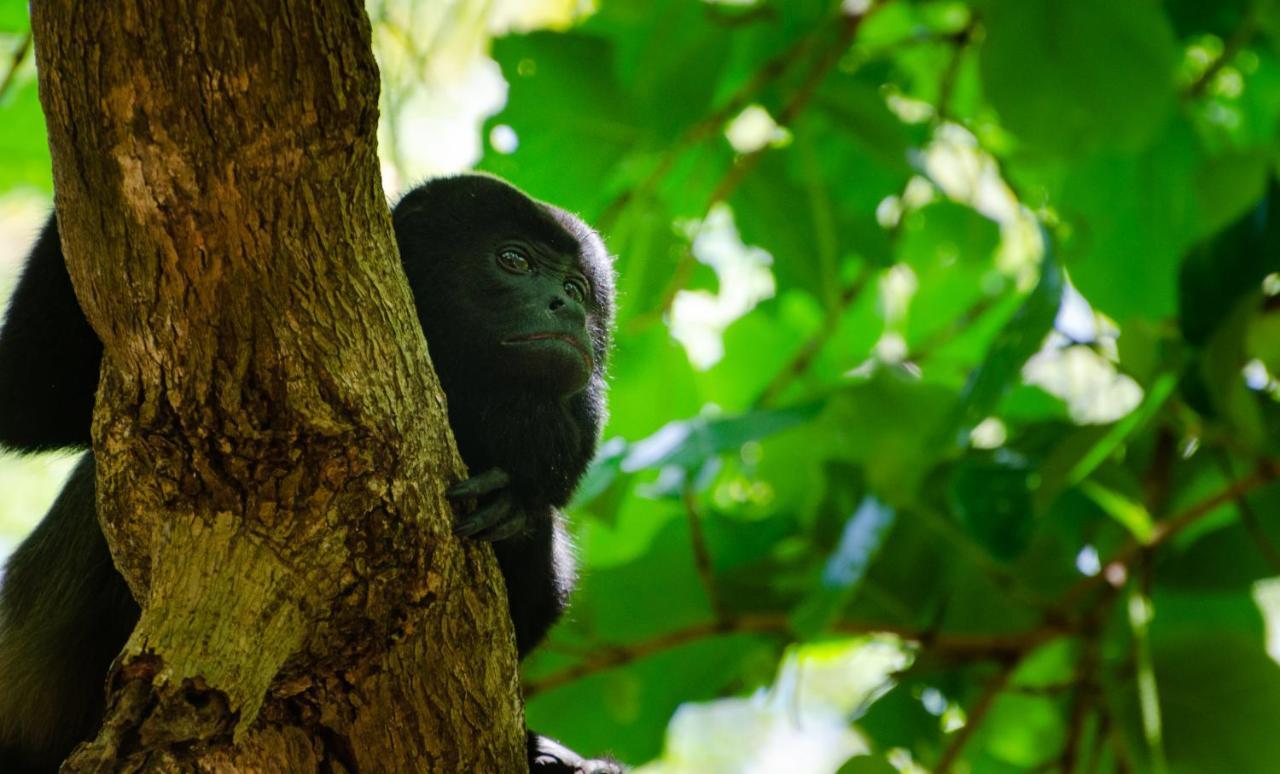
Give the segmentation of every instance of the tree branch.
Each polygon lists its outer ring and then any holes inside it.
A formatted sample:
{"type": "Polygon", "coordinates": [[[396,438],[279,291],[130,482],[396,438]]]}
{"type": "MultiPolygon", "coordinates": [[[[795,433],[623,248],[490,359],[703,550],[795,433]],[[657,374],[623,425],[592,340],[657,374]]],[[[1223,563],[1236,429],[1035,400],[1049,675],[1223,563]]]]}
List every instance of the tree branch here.
{"type": "Polygon", "coordinates": [[[1103,571],[1080,581],[1063,595],[1058,611],[1065,611],[1075,606],[1085,596],[1102,584],[1110,582],[1108,577],[1127,577],[1132,564],[1146,551],[1157,549],[1178,534],[1218,508],[1238,500],[1247,494],[1276,481],[1280,476],[1280,466],[1270,460],[1261,462],[1253,473],[1231,484],[1215,494],[1156,524],[1153,535],[1147,543],[1131,540],[1103,563],[1103,571]]]}
{"type": "MultiPolygon", "coordinates": [[[[1247,497],[1242,494],[1234,498],[1234,504],[1242,524],[1257,547],[1259,552],[1266,563],[1276,574],[1280,574],[1280,551],[1267,534],[1260,520],[1248,502],[1247,497]]],[[[1220,451],[1216,456],[1225,476],[1230,480],[1236,477],[1232,464],[1226,453],[1220,451]]]]}
{"type": "MultiPolygon", "coordinates": [[[[741,614],[718,621],[702,622],[626,645],[602,648],[578,664],[543,676],[525,680],[524,691],[526,698],[583,678],[706,638],[738,634],[757,634],[790,637],[794,634],[789,616],[784,613],[741,614]]],[[[958,661],[1015,660],[1028,651],[1069,633],[1065,629],[1049,626],[1008,634],[937,633],[894,624],[849,621],[835,624],[831,632],[849,636],[884,634],[896,636],[944,659],[958,661]]]]}

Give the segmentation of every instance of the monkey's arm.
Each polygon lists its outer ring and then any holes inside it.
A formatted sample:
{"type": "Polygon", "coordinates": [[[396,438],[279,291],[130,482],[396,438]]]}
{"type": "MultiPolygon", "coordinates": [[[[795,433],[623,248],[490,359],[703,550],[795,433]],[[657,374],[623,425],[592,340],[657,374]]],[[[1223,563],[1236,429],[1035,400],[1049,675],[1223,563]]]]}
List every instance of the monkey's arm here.
{"type": "Polygon", "coordinates": [[[8,764],[4,771],[53,771],[77,743],[90,735],[101,720],[105,693],[104,682],[109,665],[122,648],[138,618],[139,609],[113,562],[95,516],[95,468],[92,453],[84,455],[46,516],[8,560],[0,593],[0,763],[8,764]]]}
{"type": "Polygon", "coordinates": [[[81,311],[65,266],[54,215],[50,217],[28,258],[0,329],[0,446],[31,452],[66,447],[89,447],[92,412],[103,346],[81,311]]]}

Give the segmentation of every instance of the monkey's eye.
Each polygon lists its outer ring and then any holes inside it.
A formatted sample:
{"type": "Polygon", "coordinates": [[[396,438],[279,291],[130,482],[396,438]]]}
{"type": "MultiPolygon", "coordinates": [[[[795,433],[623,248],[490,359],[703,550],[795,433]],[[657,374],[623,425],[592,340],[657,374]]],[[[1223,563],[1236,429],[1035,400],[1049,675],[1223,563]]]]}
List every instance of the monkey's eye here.
{"type": "Polygon", "coordinates": [[[566,294],[571,298],[580,303],[585,303],[587,292],[587,285],[581,280],[573,278],[565,281],[563,287],[566,294]]]}
{"type": "Polygon", "coordinates": [[[527,257],[520,251],[514,248],[504,248],[498,254],[497,258],[500,265],[505,269],[511,272],[520,274],[529,273],[532,269],[531,265],[527,257]]]}

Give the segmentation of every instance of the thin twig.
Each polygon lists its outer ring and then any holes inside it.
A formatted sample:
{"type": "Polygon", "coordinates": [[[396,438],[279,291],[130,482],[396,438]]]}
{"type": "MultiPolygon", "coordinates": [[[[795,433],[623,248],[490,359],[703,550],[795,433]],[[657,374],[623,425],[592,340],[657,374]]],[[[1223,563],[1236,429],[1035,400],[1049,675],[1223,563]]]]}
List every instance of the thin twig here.
{"type": "Polygon", "coordinates": [[[1216,509],[1233,502],[1253,491],[1274,482],[1280,475],[1280,466],[1265,460],[1249,475],[1232,483],[1218,492],[1155,525],[1151,538],[1145,543],[1131,540],[1103,563],[1103,571],[1093,576],[1083,579],[1065,593],[1059,606],[1060,611],[1070,610],[1083,598],[1112,577],[1127,576],[1131,566],[1143,551],[1157,548],[1216,509]]]}
{"type": "Polygon", "coordinates": [[[965,746],[978,729],[1011,676],[1018,663],[1018,659],[1011,659],[1002,665],[998,673],[991,679],[974,705],[967,713],[966,722],[955,733],[934,769],[935,774],[948,774],[957,761],[965,746]]]}
{"type": "Polygon", "coordinates": [[[1185,95],[1186,99],[1195,99],[1201,96],[1216,77],[1249,42],[1257,30],[1263,6],[1269,4],[1271,0],[1259,0],[1252,4],[1239,24],[1225,43],[1222,52],[1186,90],[1185,95]]]}
{"type": "Polygon", "coordinates": [[[1077,679],[1072,696],[1067,731],[1057,769],[1064,774],[1070,774],[1074,771],[1077,761],[1083,757],[1081,747],[1085,740],[1084,730],[1087,719],[1094,710],[1099,691],[1097,674],[1101,664],[1101,658],[1098,626],[1095,622],[1084,638],[1083,650],[1077,670],[1077,679]]]}
{"type": "MultiPolygon", "coordinates": [[[[1260,520],[1249,503],[1246,496],[1242,495],[1234,499],[1234,503],[1241,522],[1257,547],[1264,560],[1274,573],[1280,574],[1280,552],[1265,531],[1260,520]]],[[[1226,478],[1230,481],[1236,477],[1233,467],[1227,455],[1220,451],[1216,456],[1226,478]]]]}
{"type": "Polygon", "coordinates": [[[866,266],[855,280],[840,291],[835,306],[828,310],[821,326],[798,350],[786,366],[777,373],[761,392],[754,402],[755,409],[765,407],[772,403],[784,389],[806,372],[826,344],[834,334],[843,315],[854,302],[860,297],[875,274],[871,266],[866,266]]]}
{"type": "Polygon", "coordinates": [[[952,55],[940,80],[939,91],[935,113],[936,121],[940,123],[948,121],[950,117],[950,103],[956,82],[960,71],[960,67],[976,26],[976,18],[971,18],[964,28],[963,28],[951,38],[953,45],[952,55]]]}
{"type": "MultiPolygon", "coordinates": [[[[784,127],[792,125],[811,101],[818,88],[852,43],[862,23],[886,4],[887,0],[859,14],[842,16],[839,32],[830,45],[825,48],[811,66],[791,100],[783,107],[776,119],[777,124],[784,127]]],[[[718,202],[726,201],[769,150],[767,146],[743,155],[725,173],[707,200],[704,211],[709,212],[718,202]]],[[[673,269],[671,279],[664,290],[661,302],[654,313],[637,318],[632,324],[639,327],[652,323],[668,310],[677,294],[687,283],[696,262],[692,253],[685,253],[673,269]]]]}
{"type": "Polygon", "coordinates": [[[15,76],[19,67],[25,59],[31,47],[32,39],[31,33],[29,31],[21,40],[11,59],[10,66],[6,72],[3,81],[0,81],[0,101],[2,101],[7,94],[11,86],[15,81],[15,76]]]}
{"type": "Polygon", "coordinates": [[[822,30],[802,36],[788,46],[785,50],[766,61],[747,82],[718,107],[685,130],[676,140],[669,144],[655,166],[639,184],[624,191],[607,204],[597,222],[602,230],[608,231],[621,211],[640,194],[647,195],[669,172],[683,152],[717,134],[727,122],[744,109],[759,92],[782,77],[797,63],[803,59],[822,30]]]}
{"type": "Polygon", "coordinates": [[[716,581],[712,562],[701,523],[701,518],[692,485],[687,483],[683,489],[682,500],[684,504],[696,569],[714,617],[717,621],[724,620],[726,616],[720,592],[716,581]]]}
{"type": "Polygon", "coordinates": [[[1152,459],[1144,475],[1142,485],[1143,495],[1148,512],[1154,514],[1162,513],[1167,502],[1172,482],[1172,473],[1177,454],[1177,445],[1175,435],[1167,425],[1161,425],[1156,433],[1152,459]]]}

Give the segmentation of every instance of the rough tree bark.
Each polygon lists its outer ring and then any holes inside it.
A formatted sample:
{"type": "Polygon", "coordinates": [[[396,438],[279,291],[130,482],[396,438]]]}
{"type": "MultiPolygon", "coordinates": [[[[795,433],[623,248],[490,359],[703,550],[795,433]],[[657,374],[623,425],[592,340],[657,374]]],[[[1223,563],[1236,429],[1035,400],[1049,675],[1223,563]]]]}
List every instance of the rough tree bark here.
{"type": "Polygon", "coordinates": [[[32,6],[41,98],[48,124],[63,244],[77,293],[106,350],[94,424],[100,516],[116,561],[145,610],[110,677],[107,719],[97,739],[77,750],[66,770],[429,771],[519,771],[525,767],[515,653],[499,574],[488,548],[461,545],[450,536],[443,489],[462,472],[394,248],[375,152],[378,82],[365,12],[359,0],[106,0],[38,0],[32,6]]]}

